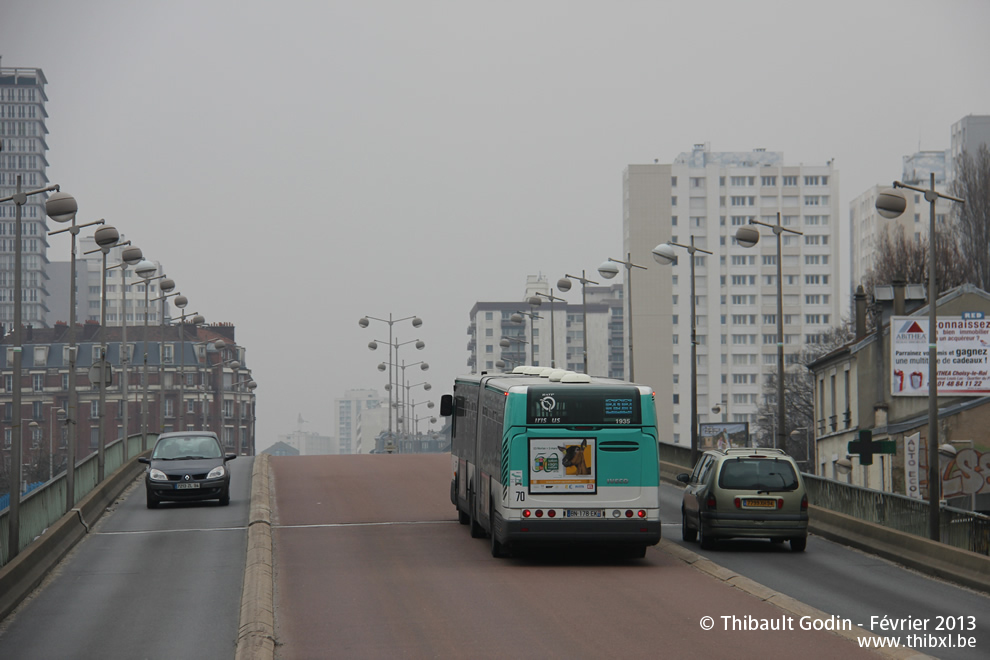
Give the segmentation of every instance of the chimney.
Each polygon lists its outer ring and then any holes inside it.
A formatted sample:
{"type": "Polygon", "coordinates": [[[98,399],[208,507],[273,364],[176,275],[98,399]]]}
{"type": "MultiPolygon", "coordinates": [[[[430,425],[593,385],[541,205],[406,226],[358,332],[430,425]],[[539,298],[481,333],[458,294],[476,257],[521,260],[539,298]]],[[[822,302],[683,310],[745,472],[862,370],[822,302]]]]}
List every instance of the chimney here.
{"type": "Polygon", "coordinates": [[[863,286],[859,285],[854,295],[855,307],[855,336],[858,341],[865,336],[867,331],[866,312],[867,297],[863,286]]]}
{"type": "Polygon", "coordinates": [[[895,279],[892,283],[894,294],[894,316],[903,316],[905,313],[905,298],[906,282],[902,279],[895,279]]]}

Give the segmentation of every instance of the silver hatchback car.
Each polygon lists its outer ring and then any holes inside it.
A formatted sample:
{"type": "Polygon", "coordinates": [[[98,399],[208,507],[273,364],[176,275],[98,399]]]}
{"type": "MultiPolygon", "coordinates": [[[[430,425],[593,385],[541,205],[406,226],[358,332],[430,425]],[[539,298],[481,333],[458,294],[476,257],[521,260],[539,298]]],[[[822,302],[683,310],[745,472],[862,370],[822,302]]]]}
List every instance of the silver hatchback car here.
{"type": "Polygon", "coordinates": [[[731,448],[724,450],[707,450],[702,456],[691,474],[679,474],[676,479],[685,484],[682,503],[682,536],[685,541],[699,541],[702,548],[711,548],[716,540],[735,537],[768,538],[774,542],[789,541],[792,551],[800,552],[806,549],[808,526],[808,497],[798,466],[791,457],[781,450],[769,448],[731,448]]]}

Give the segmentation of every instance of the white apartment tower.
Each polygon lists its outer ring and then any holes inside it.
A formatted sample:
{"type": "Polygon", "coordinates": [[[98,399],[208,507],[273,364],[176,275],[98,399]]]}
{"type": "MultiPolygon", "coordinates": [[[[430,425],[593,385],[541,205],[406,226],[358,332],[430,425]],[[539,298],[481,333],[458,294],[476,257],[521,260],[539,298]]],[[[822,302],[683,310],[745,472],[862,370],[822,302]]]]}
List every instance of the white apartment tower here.
{"type": "MultiPolygon", "coordinates": [[[[45,77],[40,68],[0,67],[0,198],[14,195],[19,177],[22,193],[50,186],[47,175],[47,143],[45,77]]],[[[47,193],[28,196],[21,210],[23,292],[22,305],[22,320],[25,325],[45,326],[47,306],[47,229],[45,207],[47,193]]],[[[0,204],[0,323],[5,331],[12,327],[14,316],[14,295],[15,227],[16,205],[11,202],[0,204]]]]}
{"type": "Polygon", "coordinates": [[[762,236],[755,247],[745,248],[735,242],[735,230],[754,221],[787,227],[803,234],[781,233],[784,343],[785,362],[791,363],[805,344],[816,343],[823,332],[840,323],[838,175],[830,161],[821,165],[785,165],[781,152],[711,152],[707,144],[698,144],[669,164],[628,165],[623,176],[623,247],[634,263],[650,264],[650,277],[639,277],[625,308],[626,319],[632,305],[636,381],[655,388],[662,442],[689,446],[691,435],[691,299],[690,262],[686,249],[675,248],[681,258],[672,266],[658,265],[651,256],[654,246],[670,241],[707,250],[714,254],[695,253],[698,421],[749,421],[752,434],[759,427],[768,433],[774,420],[759,419],[757,409],[764,399],[766,378],[777,371],[777,237],[769,227],[758,227],[762,236]],[[718,402],[726,412],[716,417],[710,410],[718,402]]]}
{"type": "Polygon", "coordinates": [[[361,420],[364,411],[377,409],[388,410],[388,400],[380,397],[376,389],[350,389],[345,391],[343,396],[335,400],[335,425],[339,445],[338,454],[362,453],[358,451],[358,437],[361,420]]]}

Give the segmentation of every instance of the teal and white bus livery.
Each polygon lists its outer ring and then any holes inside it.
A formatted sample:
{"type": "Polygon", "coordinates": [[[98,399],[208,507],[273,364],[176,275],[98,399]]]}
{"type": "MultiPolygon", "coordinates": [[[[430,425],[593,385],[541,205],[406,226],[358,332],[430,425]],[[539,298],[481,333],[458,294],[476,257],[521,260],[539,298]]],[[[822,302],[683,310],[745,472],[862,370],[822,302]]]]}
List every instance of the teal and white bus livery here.
{"type": "Polygon", "coordinates": [[[510,374],[460,376],[455,380],[453,393],[442,396],[440,415],[452,416],[452,476],[450,496],[462,524],[469,525],[472,537],[490,537],[493,557],[509,556],[513,548],[526,545],[585,544],[614,548],[639,557],[660,540],[658,437],[653,389],[622,381],[538,367],[523,367],[510,374]]]}

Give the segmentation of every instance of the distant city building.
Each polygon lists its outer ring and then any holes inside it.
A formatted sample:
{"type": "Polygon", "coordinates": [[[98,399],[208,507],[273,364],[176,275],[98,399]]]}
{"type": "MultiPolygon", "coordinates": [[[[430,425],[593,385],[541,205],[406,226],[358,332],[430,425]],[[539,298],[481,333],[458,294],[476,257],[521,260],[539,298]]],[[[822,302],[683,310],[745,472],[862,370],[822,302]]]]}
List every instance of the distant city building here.
{"type": "Polygon", "coordinates": [[[360,418],[364,412],[370,409],[387,409],[388,399],[382,399],[376,390],[366,389],[351,389],[346,391],[342,397],[335,399],[335,426],[337,433],[340,454],[363,453],[356,449],[360,418]]]}
{"type": "Polygon", "coordinates": [[[295,446],[280,440],[273,445],[258,453],[264,453],[273,456],[296,456],[300,455],[300,451],[295,446]]]}
{"type": "Polygon", "coordinates": [[[588,335],[588,371],[595,375],[622,378],[624,366],[622,352],[622,283],[605,286],[588,285],[585,292],[586,306],[580,303],[581,284],[576,282],[568,295],[552,289],[543,276],[530,276],[527,281],[526,294],[521,302],[477,302],[469,313],[468,369],[472,372],[510,371],[520,365],[551,366],[584,372],[584,336],[586,324],[588,335]],[[549,294],[567,301],[552,301],[543,297],[541,306],[531,307],[527,301],[538,293],[549,294]],[[513,315],[520,315],[522,322],[512,321],[513,315]],[[551,320],[556,331],[551,335],[551,320]],[[568,301],[574,298],[579,299],[575,304],[568,301]]]}
{"type": "Polygon", "coordinates": [[[326,436],[322,436],[317,433],[304,431],[300,429],[290,433],[279,435],[279,443],[293,447],[296,451],[297,455],[330,455],[339,453],[336,441],[332,437],[326,436]]]}
{"type": "Polygon", "coordinates": [[[950,146],[949,179],[953,179],[960,165],[963,153],[968,153],[971,157],[975,156],[981,146],[990,146],[990,115],[968,115],[952,125],[950,131],[950,146]]]}
{"type": "Polygon", "coordinates": [[[698,421],[748,422],[768,433],[774,420],[760,419],[757,410],[764,401],[767,381],[777,371],[777,238],[770,228],[760,226],[760,242],[749,249],[736,244],[735,231],[753,220],[783,226],[804,234],[781,233],[783,312],[785,364],[792,364],[804,345],[818,342],[824,332],[840,323],[839,180],[831,160],[820,165],[787,165],[782,153],[758,149],[748,152],[712,152],[707,144],[698,144],[668,164],[628,165],[623,174],[623,252],[631,254],[632,262],[650,266],[650,276],[637,279],[632,301],[626,299],[626,319],[632,304],[635,380],[655,388],[662,442],[689,445],[691,436],[691,261],[685,249],[675,248],[680,257],[672,267],[657,264],[650,253],[656,245],[670,241],[711,251],[714,255],[695,253],[698,421]],[[710,408],[719,403],[726,412],[716,417],[710,408]]]}
{"type": "MultiPolygon", "coordinates": [[[[0,67],[0,189],[0,198],[15,194],[18,178],[23,193],[51,186],[47,174],[47,143],[46,78],[40,68],[24,67],[0,67]]],[[[23,278],[22,323],[41,327],[45,325],[48,297],[47,249],[48,245],[45,205],[47,194],[30,195],[21,207],[22,265],[23,278]]],[[[16,222],[17,207],[13,202],[0,204],[0,324],[4,334],[11,329],[14,317],[13,300],[16,222]]]]}

